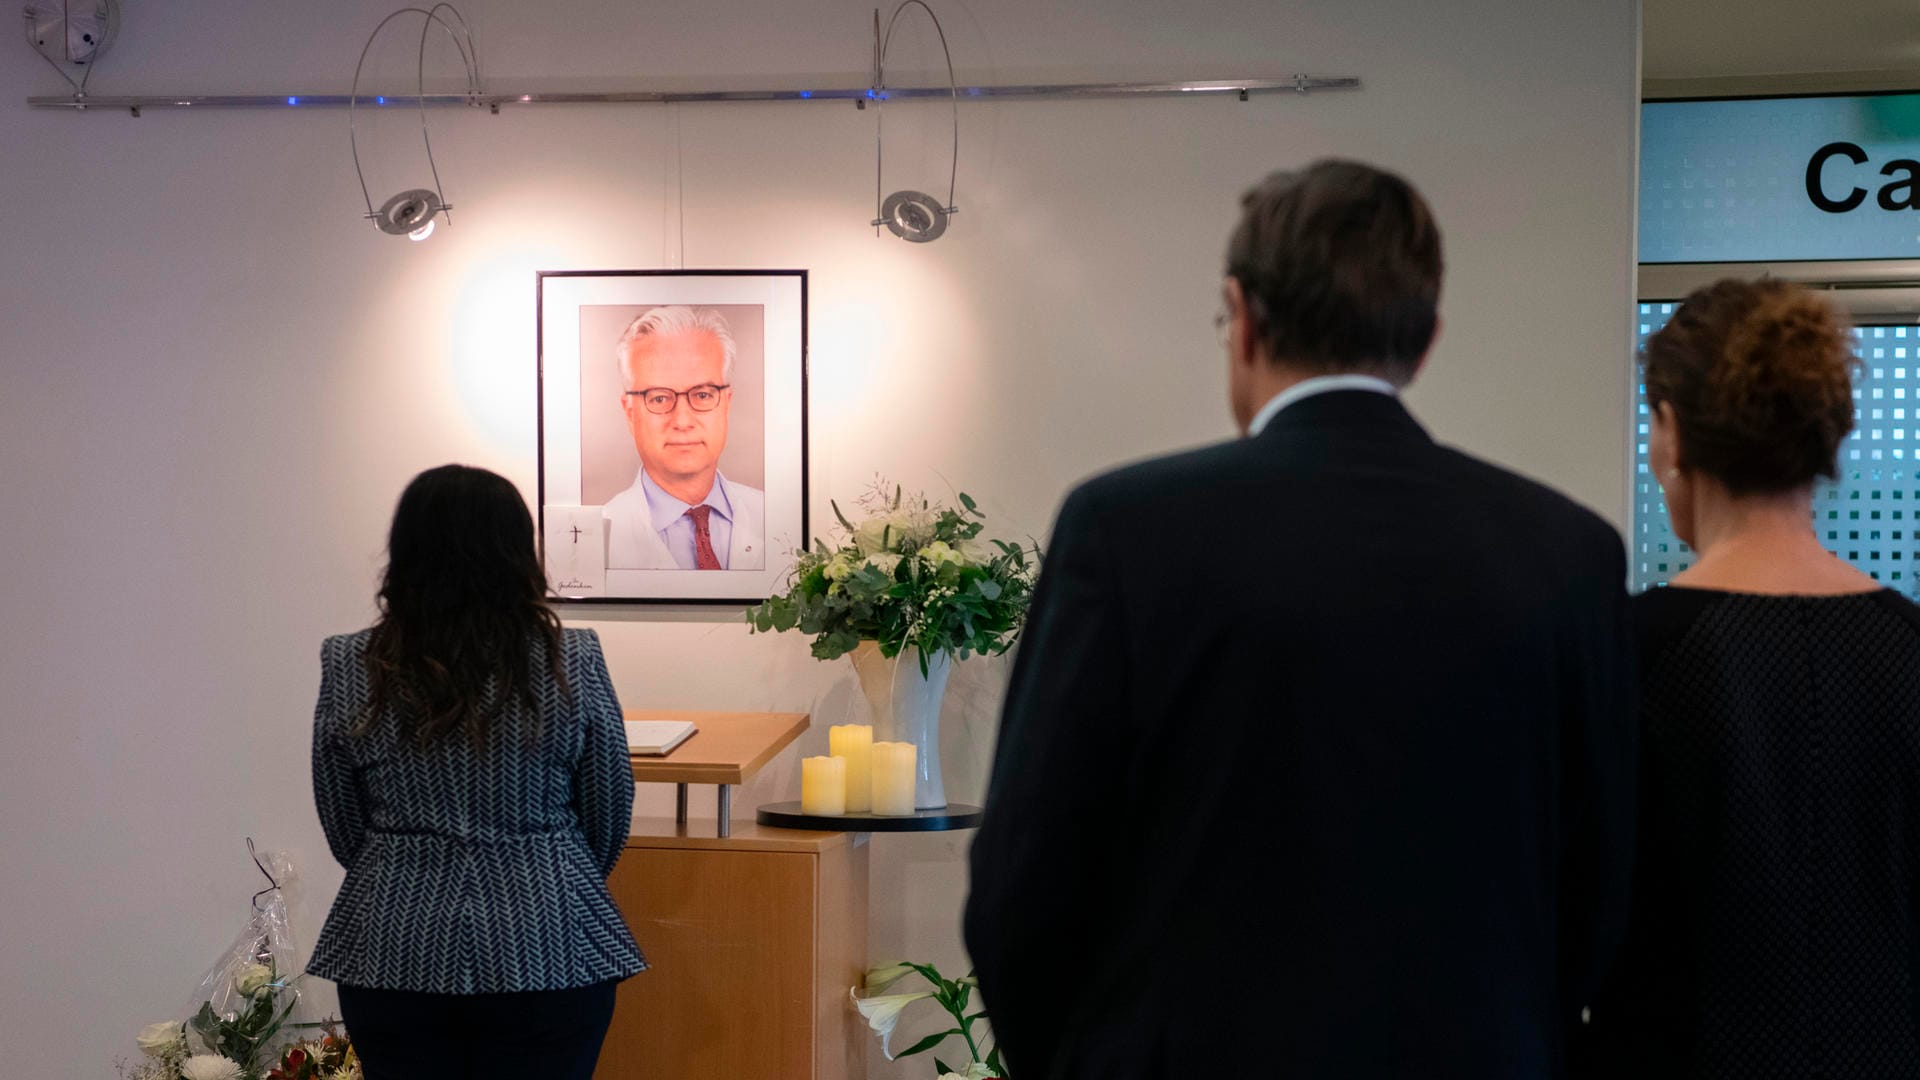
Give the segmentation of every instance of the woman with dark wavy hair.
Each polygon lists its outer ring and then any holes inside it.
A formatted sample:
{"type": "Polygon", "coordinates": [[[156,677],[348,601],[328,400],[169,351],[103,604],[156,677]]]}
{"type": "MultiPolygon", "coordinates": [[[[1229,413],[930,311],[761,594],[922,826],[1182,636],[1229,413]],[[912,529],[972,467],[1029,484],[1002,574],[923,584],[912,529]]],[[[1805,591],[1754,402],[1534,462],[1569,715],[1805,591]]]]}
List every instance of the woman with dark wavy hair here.
{"type": "MultiPolygon", "coordinates": [[[[1920,608],[1823,549],[1812,525],[1812,484],[1837,475],[1837,449],[1855,423],[1852,334],[1827,301],[1796,285],[1765,280],[1721,282],[1693,293],[1645,347],[1644,374],[1651,419],[1649,455],[1676,534],[1699,554],[1693,566],[1634,601],[1642,664],[1641,824],[1628,943],[1609,985],[1595,1004],[1576,1062],[1580,1075],[1616,1078],[1920,1078],[1920,608]]],[[[1912,489],[1893,471],[1869,483],[1912,489]]]]}
{"type": "Polygon", "coordinates": [[[394,516],[375,626],[325,641],[312,756],[316,804],[327,841],[346,874],[307,971],[338,983],[341,1013],[370,1080],[495,1076],[591,1077],[612,1014],[615,985],[646,965],[604,884],[626,841],[634,791],[621,715],[595,632],[564,628],[548,604],[529,512],[512,483],[484,469],[450,465],[425,471],[406,487],[394,516]]]}

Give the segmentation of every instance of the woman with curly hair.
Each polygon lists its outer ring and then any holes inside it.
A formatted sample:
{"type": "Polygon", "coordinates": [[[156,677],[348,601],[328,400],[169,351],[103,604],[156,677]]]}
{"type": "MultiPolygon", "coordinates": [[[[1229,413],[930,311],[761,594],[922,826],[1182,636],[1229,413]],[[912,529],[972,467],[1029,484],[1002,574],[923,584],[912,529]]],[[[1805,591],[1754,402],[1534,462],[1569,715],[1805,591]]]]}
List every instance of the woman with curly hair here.
{"type": "MultiPolygon", "coordinates": [[[[1920,1077],[1920,621],[1920,609],[1822,548],[1812,527],[1811,490],[1817,477],[1836,477],[1837,449],[1856,421],[1851,333],[1828,303],[1801,287],[1765,280],[1721,282],[1693,293],[1645,348],[1644,373],[1651,420],[1649,455],[1676,534],[1699,554],[1693,566],[1635,601],[1642,662],[1642,803],[1633,913],[1627,947],[1575,1050],[1576,1072],[1601,1077],[1920,1077]]],[[[1887,486],[1913,489],[1913,477],[1887,473],[1887,486]]]]}

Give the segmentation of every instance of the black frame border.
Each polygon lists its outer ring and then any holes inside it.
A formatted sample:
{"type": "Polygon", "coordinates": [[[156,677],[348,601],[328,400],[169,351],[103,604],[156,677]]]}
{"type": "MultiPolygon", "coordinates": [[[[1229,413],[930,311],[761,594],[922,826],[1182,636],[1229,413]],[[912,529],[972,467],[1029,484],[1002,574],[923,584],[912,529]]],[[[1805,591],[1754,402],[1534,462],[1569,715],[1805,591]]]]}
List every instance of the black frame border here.
{"type": "MultiPolygon", "coordinates": [[[[599,277],[798,277],[800,288],[801,370],[800,374],[801,444],[801,549],[811,545],[810,520],[810,357],[809,271],[804,269],[734,269],[657,269],[536,271],[536,536],[543,575],[546,565],[544,518],[545,490],[545,400],[544,286],[547,278],[599,277]]],[[[764,602],[767,597],[750,598],[592,597],[561,597],[548,590],[548,603],[602,607],[658,606],[749,607],[764,602]]]]}

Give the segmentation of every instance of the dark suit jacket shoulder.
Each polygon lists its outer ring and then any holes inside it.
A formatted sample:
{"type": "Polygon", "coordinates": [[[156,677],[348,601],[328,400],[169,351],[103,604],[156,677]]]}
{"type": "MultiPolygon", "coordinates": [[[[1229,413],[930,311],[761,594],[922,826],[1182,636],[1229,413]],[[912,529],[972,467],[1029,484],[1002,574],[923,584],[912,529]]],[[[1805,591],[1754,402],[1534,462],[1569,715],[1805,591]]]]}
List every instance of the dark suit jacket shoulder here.
{"type": "Polygon", "coordinates": [[[1631,844],[1631,662],[1621,541],[1599,517],[1535,483],[1435,443],[1391,396],[1339,391],[1294,403],[1261,436],[1132,465],[1081,484],[1062,506],[1010,685],[985,822],[973,847],[967,938],[1015,1074],[1033,1076],[1550,1076],[1560,1067],[1562,1032],[1618,940],[1631,844]],[[1184,981],[1199,970],[1234,984],[1238,1011],[1261,1017],[1260,1050],[1221,1036],[1209,1004],[1184,981]],[[1058,972],[1074,972],[1064,1014],[1058,972]]]}

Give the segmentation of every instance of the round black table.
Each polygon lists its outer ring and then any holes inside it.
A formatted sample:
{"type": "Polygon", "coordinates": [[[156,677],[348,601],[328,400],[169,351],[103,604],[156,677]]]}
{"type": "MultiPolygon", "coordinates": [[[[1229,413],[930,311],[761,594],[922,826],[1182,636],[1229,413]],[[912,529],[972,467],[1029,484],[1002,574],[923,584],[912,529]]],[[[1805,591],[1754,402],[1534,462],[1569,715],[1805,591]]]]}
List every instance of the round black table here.
{"type": "Polygon", "coordinates": [[[935,832],[977,828],[984,814],[981,807],[953,802],[941,809],[917,810],[912,816],[885,816],[863,813],[832,816],[809,815],[803,812],[798,801],[770,804],[760,807],[757,814],[758,823],[765,826],[815,831],[863,832],[935,832]]]}

